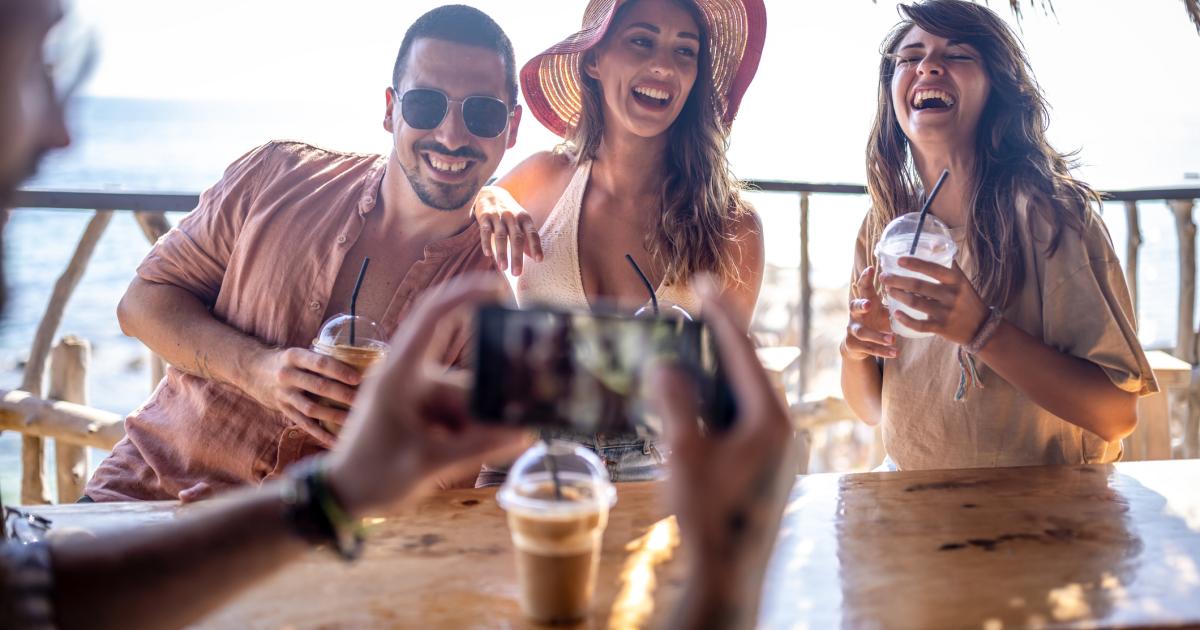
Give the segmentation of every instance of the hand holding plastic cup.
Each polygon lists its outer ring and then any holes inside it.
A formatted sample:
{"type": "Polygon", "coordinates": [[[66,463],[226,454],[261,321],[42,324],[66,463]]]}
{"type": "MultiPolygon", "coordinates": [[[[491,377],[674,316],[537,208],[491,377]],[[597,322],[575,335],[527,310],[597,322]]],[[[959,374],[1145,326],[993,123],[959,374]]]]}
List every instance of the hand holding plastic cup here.
{"type": "MultiPolygon", "coordinates": [[[[919,213],[913,212],[898,217],[887,225],[875,250],[875,254],[883,273],[912,277],[936,283],[934,278],[899,266],[899,259],[910,254],[920,217],[919,213]]],[[[911,256],[950,268],[953,264],[957,248],[950,230],[944,223],[929,213],[925,218],[916,247],[911,256]]],[[[896,319],[894,312],[898,310],[917,320],[927,320],[927,314],[885,296],[884,303],[888,310],[893,332],[907,338],[928,338],[932,333],[915,331],[905,326],[896,319]]]]}
{"type": "MultiPolygon", "coordinates": [[[[361,374],[386,357],[388,345],[376,323],[361,316],[340,314],[333,317],[323,325],[318,336],[312,343],[311,351],[329,356],[350,366],[361,374]],[[351,333],[352,322],[354,330],[353,337],[351,333]]],[[[323,397],[315,397],[321,404],[340,409],[349,409],[345,404],[323,397]]],[[[340,428],[322,420],[321,425],[332,433],[337,434],[340,428]]]]}
{"type": "Polygon", "coordinates": [[[559,441],[537,442],[515,462],[497,496],[498,504],[506,510],[516,558],[521,608],[527,617],[541,623],[560,623],[576,621],[587,617],[595,586],[603,535],[610,507],[616,502],[616,491],[598,457],[580,445],[559,441]]]}

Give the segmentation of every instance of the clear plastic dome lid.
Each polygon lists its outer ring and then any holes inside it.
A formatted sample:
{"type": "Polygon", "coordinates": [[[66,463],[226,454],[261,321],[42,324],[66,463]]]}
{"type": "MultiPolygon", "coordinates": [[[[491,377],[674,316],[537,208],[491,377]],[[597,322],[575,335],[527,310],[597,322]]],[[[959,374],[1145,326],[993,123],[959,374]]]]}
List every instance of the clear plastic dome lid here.
{"type": "MultiPolygon", "coordinates": [[[[910,242],[917,230],[920,216],[918,212],[910,212],[894,219],[885,228],[879,242],[881,247],[885,242],[906,239],[910,242]]],[[[932,214],[927,214],[921,230],[921,242],[942,241],[950,244],[954,242],[952,232],[946,224],[932,214]]]]}
{"type": "Polygon", "coordinates": [[[511,466],[505,482],[497,494],[497,501],[505,510],[524,510],[542,513],[560,513],[564,514],[608,510],[616,501],[616,491],[602,462],[592,451],[578,444],[556,440],[549,443],[540,440],[530,448],[511,466]],[[558,476],[558,483],[553,479],[558,476]]]}
{"type": "Polygon", "coordinates": [[[664,300],[659,300],[657,314],[653,303],[648,302],[636,311],[634,315],[637,318],[664,317],[681,319],[687,321],[692,321],[693,317],[681,306],[675,303],[664,300]]]}
{"type": "Polygon", "coordinates": [[[348,314],[339,314],[328,320],[322,327],[315,342],[319,345],[331,347],[353,347],[386,349],[388,345],[382,332],[376,323],[362,316],[352,316],[348,314]],[[351,326],[353,322],[353,344],[351,340],[351,326]]]}

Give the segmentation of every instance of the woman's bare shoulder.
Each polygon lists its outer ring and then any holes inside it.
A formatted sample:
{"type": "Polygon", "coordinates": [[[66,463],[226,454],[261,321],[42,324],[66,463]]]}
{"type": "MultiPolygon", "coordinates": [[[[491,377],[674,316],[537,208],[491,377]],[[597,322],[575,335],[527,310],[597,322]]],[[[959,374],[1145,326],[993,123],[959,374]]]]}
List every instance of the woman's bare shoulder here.
{"type": "Polygon", "coordinates": [[[758,211],[747,201],[743,198],[740,203],[741,211],[734,215],[731,222],[732,234],[735,240],[752,239],[760,243],[763,241],[763,225],[758,211]]]}
{"type": "Polygon", "coordinates": [[[532,213],[549,212],[567,187],[576,167],[567,155],[557,151],[542,151],[531,155],[498,180],[496,184],[505,188],[524,207],[532,213]]]}

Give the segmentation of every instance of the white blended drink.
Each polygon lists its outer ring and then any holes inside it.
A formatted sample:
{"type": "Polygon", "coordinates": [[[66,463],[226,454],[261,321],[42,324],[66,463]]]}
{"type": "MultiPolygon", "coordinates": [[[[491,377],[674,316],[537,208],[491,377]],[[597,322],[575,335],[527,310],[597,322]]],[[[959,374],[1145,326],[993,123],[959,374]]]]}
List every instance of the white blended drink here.
{"type": "Polygon", "coordinates": [[[598,458],[582,446],[556,441],[548,445],[539,441],[515,462],[497,496],[498,503],[506,510],[516,558],[521,608],[527,617],[539,623],[552,624],[577,622],[587,617],[591,605],[601,552],[601,544],[609,509],[616,499],[616,492],[598,458]]]}
{"type": "MultiPolygon", "coordinates": [[[[875,250],[881,274],[885,273],[916,278],[936,283],[935,278],[898,266],[899,258],[909,256],[920,215],[914,212],[900,216],[888,224],[875,250]]],[[[927,213],[913,257],[932,262],[947,268],[952,266],[957,249],[949,228],[933,215],[927,213]]],[[[917,320],[927,320],[927,315],[911,307],[885,296],[884,302],[889,311],[892,329],[897,334],[907,338],[922,338],[932,336],[932,333],[915,331],[903,325],[896,318],[894,313],[898,310],[917,320]]]]}

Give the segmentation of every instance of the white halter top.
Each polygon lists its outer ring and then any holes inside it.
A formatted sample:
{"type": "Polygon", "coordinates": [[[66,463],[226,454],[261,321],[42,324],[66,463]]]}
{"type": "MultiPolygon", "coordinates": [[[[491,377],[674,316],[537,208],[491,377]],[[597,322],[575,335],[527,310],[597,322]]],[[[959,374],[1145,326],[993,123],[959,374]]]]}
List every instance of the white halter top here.
{"type": "MultiPolygon", "coordinates": [[[[520,307],[539,304],[574,310],[589,311],[590,307],[583,285],[579,259],[579,223],[583,198],[589,181],[591,160],[580,163],[569,184],[539,231],[544,256],[542,262],[527,263],[516,285],[516,296],[520,307]]],[[[700,313],[700,301],[693,289],[685,282],[669,285],[660,285],[656,291],[657,300],[679,305],[694,318],[700,313]]],[[[623,258],[624,252],[614,252],[614,258],[623,258]]]]}

